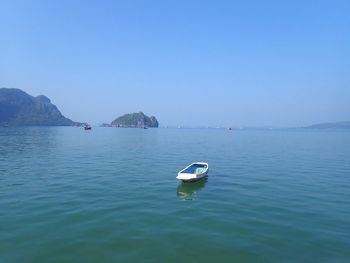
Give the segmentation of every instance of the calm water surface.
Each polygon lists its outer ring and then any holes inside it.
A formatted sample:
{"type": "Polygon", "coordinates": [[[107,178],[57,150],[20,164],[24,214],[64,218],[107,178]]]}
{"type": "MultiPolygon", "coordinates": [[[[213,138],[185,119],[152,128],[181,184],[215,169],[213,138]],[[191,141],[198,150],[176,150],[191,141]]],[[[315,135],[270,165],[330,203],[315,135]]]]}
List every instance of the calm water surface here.
{"type": "Polygon", "coordinates": [[[176,262],[350,262],[350,131],[235,131],[202,129],[129,129],[95,128],[91,131],[85,131],[79,128],[0,128],[0,263],[15,262],[176,262]],[[210,166],[209,178],[198,183],[180,184],[175,178],[177,172],[192,161],[207,161],[210,166]]]}

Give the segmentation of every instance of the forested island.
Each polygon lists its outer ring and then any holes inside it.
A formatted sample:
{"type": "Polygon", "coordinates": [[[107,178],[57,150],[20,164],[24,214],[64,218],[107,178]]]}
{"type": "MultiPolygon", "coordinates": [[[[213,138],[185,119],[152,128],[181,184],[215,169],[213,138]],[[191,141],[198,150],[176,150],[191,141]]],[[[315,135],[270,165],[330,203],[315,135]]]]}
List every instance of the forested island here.
{"type": "Polygon", "coordinates": [[[153,116],[149,117],[142,112],[137,112],[139,113],[132,113],[126,114],[117,118],[113,121],[111,122],[110,126],[114,127],[133,128],[158,128],[159,124],[157,119],[153,116]]]}

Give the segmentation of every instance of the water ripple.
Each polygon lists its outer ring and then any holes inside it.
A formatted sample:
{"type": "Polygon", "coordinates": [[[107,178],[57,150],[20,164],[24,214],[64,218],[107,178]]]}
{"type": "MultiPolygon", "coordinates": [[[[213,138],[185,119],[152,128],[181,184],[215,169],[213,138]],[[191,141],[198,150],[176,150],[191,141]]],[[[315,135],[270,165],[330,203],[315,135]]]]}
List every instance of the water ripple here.
{"type": "Polygon", "coordinates": [[[349,218],[350,204],[350,134],[346,132],[254,131],[238,131],[231,134],[224,130],[148,129],[95,129],[89,134],[77,128],[0,128],[0,248],[1,262],[188,262],[194,259],[203,262],[344,262],[349,260],[350,235],[349,218]],[[209,177],[201,181],[187,184],[175,181],[176,173],[187,164],[199,160],[208,161],[210,165],[209,177]]]}

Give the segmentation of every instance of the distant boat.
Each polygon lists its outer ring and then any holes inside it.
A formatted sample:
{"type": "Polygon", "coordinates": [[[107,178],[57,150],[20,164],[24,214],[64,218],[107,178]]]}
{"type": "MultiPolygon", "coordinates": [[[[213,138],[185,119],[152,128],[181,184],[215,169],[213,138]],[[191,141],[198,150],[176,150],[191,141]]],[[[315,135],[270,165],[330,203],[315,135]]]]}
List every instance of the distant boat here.
{"type": "Polygon", "coordinates": [[[197,181],[207,176],[209,170],[209,166],[208,163],[202,162],[196,162],[191,164],[179,172],[176,178],[179,180],[181,180],[184,182],[188,182],[197,181]]]}
{"type": "Polygon", "coordinates": [[[84,130],[90,130],[93,128],[88,124],[87,123],[84,127],[84,130]]]}

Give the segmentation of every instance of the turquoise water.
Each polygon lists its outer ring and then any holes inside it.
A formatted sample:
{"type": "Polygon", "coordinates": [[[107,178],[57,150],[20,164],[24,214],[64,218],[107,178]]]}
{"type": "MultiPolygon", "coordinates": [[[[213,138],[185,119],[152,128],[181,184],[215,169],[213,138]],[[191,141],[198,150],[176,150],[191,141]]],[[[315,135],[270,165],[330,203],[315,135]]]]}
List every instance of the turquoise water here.
{"type": "Polygon", "coordinates": [[[91,131],[85,131],[79,128],[0,128],[0,262],[61,262],[265,262],[350,262],[350,131],[236,131],[201,129],[129,129],[95,128],[91,131]],[[182,184],[175,180],[177,172],[193,161],[206,161],[211,165],[208,178],[198,183],[182,184]]]}

